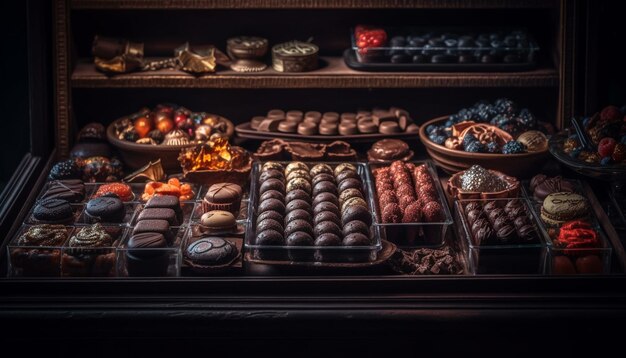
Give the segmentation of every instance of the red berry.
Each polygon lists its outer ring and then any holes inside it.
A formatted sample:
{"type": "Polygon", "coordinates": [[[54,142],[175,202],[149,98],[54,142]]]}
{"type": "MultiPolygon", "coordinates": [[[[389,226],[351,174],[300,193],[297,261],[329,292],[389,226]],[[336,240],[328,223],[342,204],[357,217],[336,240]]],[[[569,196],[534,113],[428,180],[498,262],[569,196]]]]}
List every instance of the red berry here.
{"type": "Polygon", "coordinates": [[[615,139],[608,137],[606,137],[601,140],[598,146],[598,152],[602,158],[603,157],[611,156],[617,143],[615,139]]]}
{"type": "Polygon", "coordinates": [[[607,106],[601,111],[600,115],[600,119],[603,121],[609,121],[620,120],[623,116],[620,110],[615,106],[607,106]]]}
{"type": "Polygon", "coordinates": [[[618,143],[620,144],[615,145],[615,147],[611,157],[615,162],[619,163],[625,159],[626,159],[626,144],[618,143]]]}

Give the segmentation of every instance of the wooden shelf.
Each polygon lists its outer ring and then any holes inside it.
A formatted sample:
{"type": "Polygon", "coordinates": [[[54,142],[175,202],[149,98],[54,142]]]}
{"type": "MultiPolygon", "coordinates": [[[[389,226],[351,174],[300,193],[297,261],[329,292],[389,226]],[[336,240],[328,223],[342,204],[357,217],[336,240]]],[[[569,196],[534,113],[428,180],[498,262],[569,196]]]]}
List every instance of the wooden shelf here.
{"type": "Polygon", "coordinates": [[[367,9],[386,8],[390,9],[403,8],[459,9],[464,8],[550,8],[555,7],[558,1],[554,0],[417,0],[71,0],[71,9],[343,9],[367,9]]]}
{"type": "Polygon", "coordinates": [[[79,61],[71,76],[71,87],[76,88],[430,88],[453,87],[554,87],[558,85],[558,74],[556,70],[545,68],[526,72],[488,73],[477,72],[465,73],[361,72],[348,68],[341,57],[321,57],[327,65],[315,71],[301,74],[293,74],[276,72],[271,68],[259,73],[240,73],[229,70],[220,70],[215,74],[197,77],[178,70],[164,70],[108,76],[98,72],[90,59],[83,59],[79,61]]]}

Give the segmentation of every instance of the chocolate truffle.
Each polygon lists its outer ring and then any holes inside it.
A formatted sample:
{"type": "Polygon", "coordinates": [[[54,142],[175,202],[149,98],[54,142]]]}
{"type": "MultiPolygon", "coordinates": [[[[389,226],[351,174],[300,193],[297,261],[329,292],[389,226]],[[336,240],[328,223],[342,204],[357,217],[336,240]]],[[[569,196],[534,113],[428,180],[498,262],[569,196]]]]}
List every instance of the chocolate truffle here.
{"type": "Polygon", "coordinates": [[[487,226],[482,226],[477,229],[474,233],[475,240],[478,245],[489,245],[493,239],[494,233],[493,229],[490,226],[486,225],[487,226]]]}
{"type": "Polygon", "coordinates": [[[213,210],[207,212],[202,215],[200,219],[201,229],[205,232],[211,233],[212,232],[217,232],[234,231],[236,228],[236,219],[234,215],[229,211],[217,210],[213,210]]]}
{"type": "MultiPolygon", "coordinates": [[[[358,205],[347,207],[342,214],[341,220],[343,225],[349,222],[354,220],[358,220],[362,221],[368,225],[371,225],[372,221],[371,215],[370,211],[366,208],[362,206],[358,205]]],[[[393,203],[389,205],[394,205],[393,203]]]]}
{"type": "Polygon", "coordinates": [[[311,168],[310,173],[310,174],[313,178],[319,174],[333,174],[333,171],[331,167],[327,164],[321,163],[322,164],[318,164],[311,168]]]}
{"type": "Polygon", "coordinates": [[[338,186],[339,192],[342,192],[346,190],[351,188],[358,189],[362,189],[362,182],[358,179],[350,178],[342,181],[338,186]]]}
{"type": "Polygon", "coordinates": [[[340,219],[337,213],[330,211],[322,211],[315,215],[313,223],[316,225],[324,221],[330,221],[334,222],[338,224],[340,223],[340,219]]]}
{"type": "Polygon", "coordinates": [[[326,181],[330,182],[334,184],[335,182],[335,178],[333,175],[325,173],[321,173],[313,177],[312,181],[312,185],[314,186],[320,182],[326,181]]]}
{"type": "Polygon", "coordinates": [[[469,202],[465,207],[465,211],[468,212],[472,211],[473,210],[482,210],[482,206],[480,203],[476,202],[469,202]]]}
{"type": "Polygon", "coordinates": [[[441,205],[436,201],[430,201],[423,206],[422,211],[423,217],[426,222],[441,222],[445,220],[445,216],[444,211],[441,205]]]}
{"type": "Polygon", "coordinates": [[[349,163],[344,163],[337,165],[334,170],[333,173],[337,178],[338,174],[345,170],[355,171],[356,173],[357,169],[354,165],[353,165],[349,163]]]}
{"type": "Polygon", "coordinates": [[[282,215],[285,213],[285,206],[283,202],[277,199],[269,199],[260,203],[258,207],[258,213],[262,213],[266,211],[275,211],[282,215]]]}
{"type": "Polygon", "coordinates": [[[511,225],[507,225],[503,227],[496,231],[496,236],[500,243],[503,244],[509,244],[514,243],[514,242],[517,238],[517,236],[515,228],[511,225]]]}
{"type": "Polygon", "coordinates": [[[350,198],[355,197],[363,198],[363,195],[360,189],[361,188],[351,188],[345,190],[340,193],[339,198],[339,203],[341,204],[350,198]]]}
{"type": "Polygon", "coordinates": [[[310,181],[311,177],[308,171],[302,169],[298,169],[290,172],[286,179],[287,183],[293,179],[298,178],[306,179],[304,180],[310,181]]]}
{"type": "Polygon", "coordinates": [[[69,179],[65,180],[58,180],[50,182],[48,188],[39,200],[52,199],[60,199],[65,200],[71,203],[77,203],[82,201],[85,197],[85,186],[83,180],[73,179],[69,179]]]}
{"type": "Polygon", "coordinates": [[[510,225],[510,221],[505,215],[499,217],[494,220],[493,225],[492,224],[493,229],[497,231],[506,226],[508,226],[510,225]]]}
{"type": "Polygon", "coordinates": [[[305,232],[312,236],[313,236],[313,228],[309,222],[310,221],[299,219],[297,219],[292,221],[285,226],[284,232],[285,236],[288,236],[295,232],[300,231],[305,232]]]}
{"type": "MultiPolygon", "coordinates": [[[[413,196],[409,195],[405,195],[405,196],[398,197],[398,204],[402,211],[404,211],[408,205],[412,204],[412,203],[416,202],[416,198],[413,196]]],[[[420,203],[422,203],[421,200],[420,203]]]]}
{"type": "Polygon", "coordinates": [[[303,190],[299,189],[295,190],[289,191],[285,197],[285,201],[288,203],[294,200],[303,200],[309,203],[311,199],[309,194],[303,190]]]}
{"type": "Polygon", "coordinates": [[[487,215],[489,219],[491,222],[495,222],[496,219],[502,216],[505,216],[506,218],[506,214],[502,208],[496,208],[488,213],[487,215]]]}
{"type": "Polygon", "coordinates": [[[287,213],[291,212],[295,210],[304,210],[310,213],[311,213],[311,204],[310,204],[306,201],[300,199],[296,199],[289,202],[286,207],[286,211],[287,213]]]}
{"type": "Polygon", "coordinates": [[[259,201],[262,202],[269,199],[276,199],[282,201],[286,198],[285,197],[281,192],[274,190],[268,190],[261,195],[259,201]]]}
{"type": "Polygon", "coordinates": [[[164,220],[143,220],[137,222],[132,232],[133,235],[141,233],[158,233],[164,236],[168,243],[172,243],[174,240],[174,235],[170,229],[169,223],[164,220]]]}
{"type": "Polygon", "coordinates": [[[374,143],[368,153],[369,160],[389,161],[391,160],[402,159],[406,160],[410,158],[409,154],[412,154],[407,143],[401,140],[393,139],[384,139],[374,143]]]}
{"type": "Polygon", "coordinates": [[[330,233],[326,233],[319,236],[315,239],[314,245],[317,246],[341,246],[342,242],[342,239],[338,236],[334,234],[330,233]]]}
{"type": "Polygon", "coordinates": [[[172,195],[157,195],[159,196],[154,196],[147,201],[144,207],[145,209],[152,208],[168,208],[174,210],[177,216],[179,222],[183,222],[183,213],[179,197],[172,195]]]}
{"type": "Polygon", "coordinates": [[[341,237],[342,233],[341,228],[335,222],[331,221],[323,221],[315,225],[314,230],[314,237],[318,237],[323,234],[328,233],[334,234],[341,237]]]}
{"type": "Polygon", "coordinates": [[[339,208],[334,204],[330,202],[321,202],[313,208],[313,214],[316,215],[320,213],[325,211],[329,211],[334,213],[339,214],[339,208]]]}
{"type": "Polygon", "coordinates": [[[288,176],[292,171],[299,170],[303,170],[307,172],[308,173],[309,172],[309,168],[305,163],[297,161],[296,161],[289,163],[285,168],[285,175],[288,176]]]}
{"type": "Polygon", "coordinates": [[[526,224],[521,226],[518,228],[519,237],[526,242],[531,242],[536,240],[538,236],[537,231],[534,225],[530,224],[526,224]]]}
{"type": "Polygon", "coordinates": [[[399,205],[394,203],[389,203],[383,208],[382,213],[382,219],[383,223],[401,223],[402,219],[403,212],[399,205]]]}
{"type": "Polygon", "coordinates": [[[256,234],[256,245],[282,245],[284,241],[283,236],[281,233],[275,230],[266,230],[256,234]]]}
{"type": "Polygon", "coordinates": [[[342,203],[341,208],[341,212],[343,212],[349,207],[355,205],[359,205],[369,209],[369,207],[365,201],[364,199],[357,197],[352,197],[342,203]]]}
{"type": "Polygon", "coordinates": [[[260,187],[259,191],[260,195],[269,190],[275,190],[279,192],[284,194],[285,192],[285,186],[283,182],[281,180],[277,179],[269,179],[264,182],[263,182],[260,187]]]}
{"type": "Polygon", "coordinates": [[[260,213],[257,218],[257,222],[267,219],[272,219],[281,222],[283,221],[283,215],[278,212],[270,210],[260,213]]]}
{"type": "Polygon", "coordinates": [[[313,188],[312,193],[313,196],[316,196],[322,193],[330,193],[336,195],[338,194],[337,189],[337,188],[333,182],[325,181],[321,181],[316,184],[313,188]]]}
{"type": "Polygon", "coordinates": [[[289,211],[285,217],[284,221],[288,224],[289,223],[297,219],[306,220],[308,220],[307,221],[311,219],[311,215],[309,211],[302,209],[294,209],[296,210],[289,211]]]}
{"type": "Polygon", "coordinates": [[[129,276],[162,276],[166,275],[169,262],[169,254],[168,250],[164,250],[167,246],[167,242],[163,234],[146,232],[147,233],[141,233],[131,236],[126,245],[127,249],[126,254],[126,266],[129,276]]]}
{"type": "Polygon", "coordinates": [[[472,210],[467,213],[467,218],[469,225],[471,225],[478,219],[482,217],[483,218],[484,218],[484,214],[483,211],[479,210],[472,210]]]}
{"type": "Polygon", "coordinates": [[[498,205],[496,201],[491,201],[487,203],[483,206],[484,211],[488,213],[492,211],[493,210],[498,208],[498,205]]]}
{"type": "Polygon", "coordinates": [[[73,219],[74,214],[71,205],[67,200],[51,198],[40,201],[33,210],[33,218],[38,221],[48,223],[70,223],[73,219]]]}
{"type": "Polygon", "coordinates": [[[88,215],[102,222],[113,222],[117,223],[122,222],[125,216],[125,208],[123,202],[116,196],[103,196],[91,200],[87,203],[85,211],[88,215]]]}
{"type": "Polygon", "coordinates": [[[342,231],[343,237],[345,237],[353,233],[360,233],[369,237],[369,226],[364,223],[364,222],[358,220],[354,220],[345,224],[342,231]]]}
{"type": "Polygon", "coordinates": [[[349,170],[345,170],[336,175],[336,182],[339,183],[346,179],[352,178],[360,180],[361,179],[359,175],[356,171],[349,170]]]}
{"type": "Polygon", "coordinates": [[[326,192],[316,195],[313,201],[312,206],[314,207],[321,203],[322,202],[330,202],[337,206],[339,206],[339,202],[336,195],[332,193],[326,192]]]}
{"type": "Polygon", "coordinates": [[[286,245],[289,246],[312,246],[314,242],[313,237],[309,234],[306,232],[300,231],[296,231],[287,236],[286,241],[286,245]]]}
{"type": "Polygon", "coordinates": [[[420,204],[416,202],[413,203],[408,205],[404,210],[402,221],[404,223],[414,223],[421,222],[422,220],[422,214],[420,204]]]}
{"type": "Polygon", "coordinates": [[[236,246],[229,241],[219,237],[205,237],[189,243],[184,252],[185,259],[189,261],[194,265],[207,266],[216,266],[229,264],[239,255],[236,246]]]}
{"type": "Polygon", "coordinates": [[[172,226],[177,226],[180,224],[177,219],[175,212],[171,209],[167,208],[150,208],[146,209],[143,209],[138,216],[137,221],[146,220],[166,220],[172,226]]]}
{"type": "Polygon", "coordinates": [[[269,169],[262,172],[261,173],[259,177],[259,183],[262,183],[269,179],[275,179],[284,180],[285,178],[282,170],[270,169],[269,169]]]}
{"type": "Polygon", "coordinates": [[[273,169],[281,171],[284,171],[285,169],[282,164],[278,163],[278,162],[271,161],[263,164],[262,169],[262,171],[273,169]]]}
{"type": "Polygon", "coordinates": [[[392,190],[385,190],[385,191],[381,193],[378,200],[379,206],[379,207],[384,208],[388,204],[393,203],[398,204],[398,200],[395,194],[392,190]]]}
{"type": "Polygon", "coordinates": [[[404,184],[398,185],[395,192],[397,197],[410,196],[414,198],[415,198],[415,193],[414,188],[409,184],[408,183],[404,184]]]}
{"type": "Polygon", "coordinates": [[[268,230],[274,230],[278,232],[283,232],[284,229],[282,223],[276,220],[267,218],[261,221],[257,221],[256,229],[256,233],[261,232],[268,230]]]}
{"type": "Polygon", "coordinates": [[[368,236],[365,235],[360,233],[354,233],[347,235],[343,240],[343,245],[348,246],[366,246],[371,244],[371,241],[368,236]]]}
{"type": "Polygon", "coordinates": [[[310,182],[304,179],[300,178],[295,178],[288,182],[286,187],[288,192],[298,189],[304,190],[306,192],[310,194],[312,190],[310,182]]]}

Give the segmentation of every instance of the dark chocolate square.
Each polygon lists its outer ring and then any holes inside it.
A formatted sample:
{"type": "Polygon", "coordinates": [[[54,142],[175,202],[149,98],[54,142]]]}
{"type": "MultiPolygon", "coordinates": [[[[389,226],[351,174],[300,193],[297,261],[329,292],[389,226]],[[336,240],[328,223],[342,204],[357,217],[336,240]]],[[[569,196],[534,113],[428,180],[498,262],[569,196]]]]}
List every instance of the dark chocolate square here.
{"type": "Polygon", "coordinates": [[[140,213],[138,217],[138,221],[147,220],[167,220],[170,226],[176,226],[181,225],[177,218],[175,211],[169,208],[144,208],[140,213]]]}
{"type": "Polygon", "coordinates": [[[170,229],[169,221],[163,220],[139,220],[136,224],[132,234],[134,235],[139,233],[152,232],[159,233],[163,235],[170,244],[174,239],[174,235],[170,229]]]}

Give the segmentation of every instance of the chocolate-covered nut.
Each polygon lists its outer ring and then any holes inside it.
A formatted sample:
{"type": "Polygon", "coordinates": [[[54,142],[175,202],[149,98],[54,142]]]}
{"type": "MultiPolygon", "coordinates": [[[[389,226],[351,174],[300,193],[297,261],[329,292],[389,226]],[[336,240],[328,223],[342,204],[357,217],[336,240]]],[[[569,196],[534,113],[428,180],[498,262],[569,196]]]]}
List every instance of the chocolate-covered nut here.
{"type": "Polygon", "coordinates": [[[275,211],[282,215],[285,213],[285,206],[281,200],[275,199],[272,198],[259,203],[258,210],[258,212],[261,213],[267,211],[275,211]]]}
{"type": "Polygon", "coordinates": [[[357,189],[361,189],[362,187],[362,183],[360,179],[349,178],[344,180],[338,185],[338,186],[339,193],[351,188],[357,189]]]}
{"type": "Polygon", "coordinates": [[[283,220],[283,215],[278,212],[274,211],[265,211],[261,213],[260,213],[257,218],[257,223],[266,219],[272,219],[277,221],[280,222],[283,220]]]}
{"type": "Polygon", "coordinates": [[[341,246],[342,242],[342,241],[341,237],[331,233],[327,233],[319,236],[315,239],[314,244],[316,246],[341,246]]]}
{"type": "Polygon", "coordinates": [[[273,230],[267,230],[256,234],[256,241],[255,241],[257,245],[282,245],[284,241],[283,236],[280,232],[273,230]]]}
{"type": "Polygon", "coordinates": [[[335,112],[325,112],[322,116],[322,121],[325,121],[331,123],[338,123],[340,118],[339,113],[335,112]]]}
{"type": "Polygon", "coordinates": [[[508,226],[510,225],[510,221],[507,216],[504,215],[499,217],[493,222],[492,228],[497,231],[506,226],[508,226]]]}
{"type": "Polygon", "coordinates": [[[353,135],[358,133],[358,129],[356,123],[355,123],[343,121],[339,124],[338,128],[339,134],[344,135],[353,135]]]}
{"type": "Polygon", "coordinates": [[[282,223],[276,220],[272,219],[266,219],[261,221],[257,221],[256,230],[256,232],[261,232],[267,230],[274,230],[278,232],[282,232],[283,231],[283,227],[282,223]]]}
{"type": "Polygon", "coordinates": [[[274,161],[270,161],[263,164],[262,167],[261,171],[266,171],[272,169],[282,171],[285,169],[282,164],[279,163],[274,161]]]}
{"type": "Polygon", "coordinates": [[[503,227],[496,231],[496,236],[500,243],[505,244],[514,243],[517,239],[517,233],[515,229],[512,225],[507,225],[503,227]]]}
{"type": "Polygon", "coordinates": [[[288,164],[285,168],[285,175],[288,176],[292,172],[296,170],[303,170],[307,172],[309,171],[309,169],[308,165],[303,162],[297,161],[293,161],[288,164]]]}
{"type": "Polygon", "coordinates": [[[335,222],[331,221],[323,221],[315,225],[314,230],[314,237],[318,237],[323,234],[330,233],[341,237],[342,233],[341,229],[335,222]]]}
{"type": "Polygon", "coordinates": [[[314,111],[309,111],[304,114],[304,119],[307,120],[312,120],[317,122],[318,124],[322,117],[322,115],[320,112],[314,111]]]}
{"type": "Polygon", "coordinates": [[[305,232],[312,236],[313,236],[313,228],[310,223],[306,220],[298,219],[296,219],[287,224],[284,231],[285,236],[288,236],[295,232],[302,231],[300,232],[305,232]]]}
{"type": "Polygon", "coordinates": [[[313,224],[316,225],[324,221],[332,221],[338,224],[341,222],[339,216],[336,212],[330,211],[324,211],[320,212],[314,216],[313,224]]]}
{"type": "Polygon", "coordinates": [[[487,216],[491,222],[495,222],[496,219],[502,216],[506,216],[506,214],[502,208],[496,208],[489,212],[487,216]]]}
{"type": "Polygon", "coordinates": [[[323,121],[322,121],[319,126],[318,130],[320,135],[337,135],[338,133],[338,127],[337,123],[327,123],[323,121]]]}
{"type": "Polygon", "coordinates": [[[312,192],[312,196],[316,196],[322,193],[331,193],[335,195],[337,195],[338,194],[336,185],[332,182],[328,181],[321,181],[314,185],[312,192]]]}
{"type": "Polygon", "coordinates": [[[340,184],[343,180],[351,178],[356,179],[361,179],[359,175],[356,171],[348,170],[344,170],[336,175],[336,182],[340,184]]]}
{"type": "Polygon", "coordinates": [[[287,246],[312,246],[314,242],[313,237],[309,234],[305,232],[301,231],[296,231],[287,236],[286,243],[287,246]]]}
{"type": "Polygon", "coordinates": [[[342,240],[343,245],[348,246],[367,246],[371,244],[371,240],[367,236],[360,233],[352,233],[343,238],[343,242],[342,240]]]}
{"type": "Polygon", "coordinates": [[[373,120],[367,118],[363,118],[358,120],[357,127],[359,131],[360,132],[364,134],[376,133],[378,132],[378,128],[373,121],[373,120]]]}
{"type": "Polygon", "coordinates": [[[295,209],[291,211],[288,211],[285,217],[284,222],[287,224],[291,222],[292,221],[299,219],[308,221],[311,219],[311,215],[310,211],[303,209],[295,209]]]}
{"type": "Polygon", "coordinates": [[[282,119],[275,119],[267,118],[262,121],[261,122],[257,128],[257,131],[270,132],[275,132],[277,131],[279,126],[282,121],[282,119]]]}
{"type": "Polygon", "coordinates": [[[323,173],[328,174],[333,174],[333,170],[332,169],[328,164],[322,163],[316,165],[311,168],[310,173],[311,176],[314,177],[318,175],[323,173]]]}
{"type": "Polygon", "coordinates": [[[262,183],[269,179],[278,179],[282,181],[286,179],[285,178],[282,170],[271,169],[267,169],[269,170],[262,171],[259,177],[259,183],[262,183]]]}
{"type": "Polygon", "coordinates": [[[285,192],[285,186],[283,182],[281,180],[277,179],[268,179],[261,184],[259,191],[260,194],[262,194],[269,190],[275,190],[279,192],[284,194],[285,192]]]}
{"type": "Polygon", "coordinates": [[[323,192],[316,195],[313,200],[312,205],[314,207],[323,202],[330,202],[339,207],[339,202],[337,197],[335,194],[328,192],[323,192]]]}
{"type": "Polygon", "coordinates": [[[311,179],[310,175],[308,171],[301,169],[297,169],[299,170],[294,170],[290,172],[288,176],[286,178],[286,182],[288,182],[296,178],[301,178],[310,181],[311,179]]]}
{"type": "Polygon", "coordinates": [[[250,125],[252,129],[257,130],[258,130],[259,124],[266,118],[262,116],[256,116],[251,119],[251,123],[250,125]]]}
{"type": "Polygon", "coordinates": [[[346,170],[357,171],[357,169],[353,164],[347,163],[342,163],[338,165],[337,165],[334,170],[333,173],[335,177],[341,173],[341,172],[346,170]]]}
{"type": "Polygon", "coordinates": [[[363,195],[360,189],[352,188],[344,190],[340,193],[339,198],[339,203],[341,204],[350,198],[355,197],[363,198],[363,195]]]}
{"type": "Polygon", "coordinates": [[[299,189],[304,191],[310,194],[312,191],[311,185],[309,181],[305,179],[300,178],[296,178],[294,179],[293,179],[287,183],[287,190],[288,192],[299,189]]]}
{"type": "Polygon", "coordinates": [[[334,213],[339,214],[340,213],[339,209],[334,203],[328,202],[322,202],[318,204],[313,208],[313,214],[316,215],[322,212],[326,211],[330,211],[334,213]]]}
{"type": "Polygon", "coordinates": [[[345,210],[347,208],[354,205],[359,205],[365,207],[366,209],[369,208],[365,200],[359,197],[352,197],[342,203],[341,208],[341,210],[342,214],[345,210]]]}
{"type": "Polygon", "coordinates": [[[490,227],[489,221],[488,220],[483,218],[478,218],[471,227],[471,230],[474,235],[476,235],[476,234],[480,228],[485,227],[490,227]]]}
{"type": "Polygon", "coordinates": [[[527,216],[520,216],[516,218],[515,217],[514,224],[518,229],[522,227],[531,223],[529,217],[527,216]]]}
{"type": "Polygon", "coordinates": [[[286,120],[279,122],[277,129],[279,132],[288,133],[294,133],[297,131],[298,123],[299,122],[297,122],[286,120]]]}
{"type": "Polygon", "coordinates": [[[397,122],[392,122],[388,121],[380,124],[378,128],[380,133],[383,134],[390,134],[403,132],[397,122]]]}
{"type": "Polygon", "coordinates": [[[484,218],[484,214],[483,211],[479,210],[472,210],[467,213],[467,219],[470,226],[477,220],[482,217],[484,218]]]}
{"type": "Polygon", "coordinates": [[[310,213],[311,211],[311,206],[307,201],[299,199],[296,199],[289,202],[286,207],[286,212],[288,213],[297,209],[301,209],[306,211],[310,213]]]}
{"type": "Polygon", "coordinates": [[[310,202],[311,199],[309,194],[303,190],[299,189],[298,189],[290,191],[286,194],[285,198],[285,202],[289,203],[290,202],[297,199],[307,201],[305,202],[310,202]]]}
{"type": "Polygon", "coordinates": [[[372,222],[371,214],[369,210],[363,206],[357,205],[353,205],[355,206],[350,206],[345,209],[342,214],[341,220],[343,225],[347,224],[349,222],[354,220],[358,220],[362,221],[369,226],[372,222]]]}
{"type": "Polygon", "coordinates": [[[465,207],[465,211],[468,212],[475,210],[477,210],[481,211],[482,209],[482,205],[478,202],[469,202],[465,207]]]}
{"type": "Polygon", "coordinates": [[[314,186],[318,183],[324,181],[328,181],[332,183],[335,183],[335,178],[333,175],[325,173],[321,173],[323,174],[319,174],[313,177],[312,181],[312,185],[314,186]]]}
{"type": "Polygon", "coordinates": [[[342,231],[343,237],[345,237],[353,233],[360,233],[369,237],[369,226],[367,225],[363,222],[358,220],[354,220],[349,222],[343,226],[343,230],[342,231]]]}
{"type": "Polygon", "coordinates": [[[297,128],[297,132],[302,135],[310,136],[311,135],[316,135],[318,132],[318,125],[315,123],[306,121],[302,121],[304,122],[299,123],[297,128]]]}
{"type": "Polygon", "coordinates": [[[498,208],[498,205],[496,201],[491,201],[487,203],[483,206],[484,211],[488,213],[498,208]]]}

